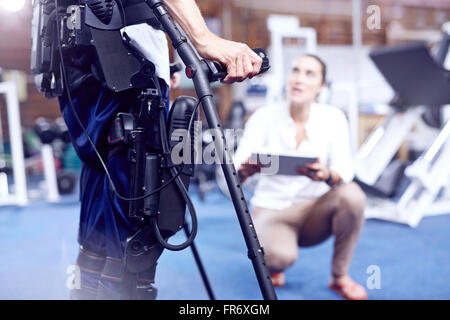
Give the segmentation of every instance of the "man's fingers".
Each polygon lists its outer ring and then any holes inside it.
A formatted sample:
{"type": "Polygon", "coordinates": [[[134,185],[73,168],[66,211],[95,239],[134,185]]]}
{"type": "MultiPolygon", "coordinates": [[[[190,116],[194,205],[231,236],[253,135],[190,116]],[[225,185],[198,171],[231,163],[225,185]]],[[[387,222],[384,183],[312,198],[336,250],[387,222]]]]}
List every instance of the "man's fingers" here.
{"type": "Polygon", "coordinates": [[[249,67],[248,67],[250,70],[250,65],[251,67],[251,71],[249,70],[248,75],[250,79],[251,78],[259,73],[262,63],[262,58],[247,46],[248,51],[249,67]]]}
{"type": "Polygon", "coordinates": [[[251,60],[252,62],[254,75],[257,75],[260,71],[262,64],[263,61],[261,57],[252,50],[251,49],[252,55],[251,60]]]}
{"type": "Polygon", "coordinates": [[[250,78],[254,76],[255,75],[254,72],[253,66],[251,60],[249,56],[245,55],[243,59],[243,66],[244,76],[245,78],[248,77],[250,78]]]}
{"type": "Polygon", "coordinates": [[[231,58],[227,64],[227,76],[221,82],[228,83],[232,83],[237,81],[241,82],[247,78],[251,78],[259,73],[262,63],[262,58],[252,50],[248,46],[244,44],[237,44],[235,47],[236,50],[233,53],[229,53],[231,58]]]}
{"type": "Polygon", "coordinates": [[[227,67],[227,75],[222,81],[222,82],[227,83],[233,83],[236,76],[236,59],[235,59],[231,61],[226,65],[227,67]]]}
{"type": "Polygon", "coordinates": [[[244,80],[245,79],[243,62],[244,56],[239,54],[236,58],[236,66],[235,79],[233,80],[236,80],[240,82],[244,80]]]}

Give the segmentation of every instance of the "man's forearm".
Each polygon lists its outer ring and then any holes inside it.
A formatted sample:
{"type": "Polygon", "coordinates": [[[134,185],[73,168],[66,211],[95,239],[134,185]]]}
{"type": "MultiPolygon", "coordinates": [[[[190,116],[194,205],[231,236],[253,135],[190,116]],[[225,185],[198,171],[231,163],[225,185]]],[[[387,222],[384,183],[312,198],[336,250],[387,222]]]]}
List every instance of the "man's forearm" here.
{"type": "Polygon", "coordinates": [[[197,5],[194,0],[163,0],[166,5],[172,18],[177,22],[186,33],[196,48],[199,48],[207,45],[207,40],[211,33],[207,27],[205,22],[197,5]]]}
{"type": "Polygon", "coordinates": [[[263,59],[259,56],[245,44],[223,39],[215,35],[208,29],[195,0],[164,0],[171,16],[182,28],[189,38],[202,58],[217,61],[223,64],[227,69],[227,75],[222,81],[226,83],[231,83],[253,77],[259,73],[263,59]]]}

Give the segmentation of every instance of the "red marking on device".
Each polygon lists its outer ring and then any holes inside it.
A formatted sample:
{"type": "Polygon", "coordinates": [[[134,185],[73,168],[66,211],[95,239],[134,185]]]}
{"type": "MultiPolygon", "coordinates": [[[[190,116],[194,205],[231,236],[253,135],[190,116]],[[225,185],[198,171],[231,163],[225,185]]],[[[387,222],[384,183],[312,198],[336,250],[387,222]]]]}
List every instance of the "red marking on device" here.
{"type": "Polygon", "coordinates": [[[187,66],[189,67],[186,67],[185,71],[186,75],[189,79],[192,79],[194,75],[194,72],[191,66],[187,66]]]}

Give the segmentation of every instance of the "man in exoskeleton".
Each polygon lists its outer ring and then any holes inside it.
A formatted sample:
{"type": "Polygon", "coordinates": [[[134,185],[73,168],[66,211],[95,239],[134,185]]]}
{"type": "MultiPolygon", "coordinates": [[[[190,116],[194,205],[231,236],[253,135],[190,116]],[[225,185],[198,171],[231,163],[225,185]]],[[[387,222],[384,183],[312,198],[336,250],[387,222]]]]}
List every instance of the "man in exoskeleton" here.
{"type": "MultiPolygon", "coordinates": [[[[123,136],[111,134],[119,113],[129,113],[132,108],[142,102],[142,89],[132,87],[126,90],[115,90],[105,83],[122,65],[120,61],[105,68],[105,62],[113,52],[93,46],[80,46],[64,51],[63,62],[69,91],[63,91],[59,98],[60,109],[68,127],[74,147],[83,163],[80,180],[80,194],[81,208],[78,239],[80,250],[77,262],[80,272],[80,286],[71,291],[72,299],[155,299],[157,290],[153,287],[156,266],[156,262],[143,271],[132,272],[125,267],[125,252],[128,238],[137,232],[140,224],[129,217],[130,202],[114,195],[111,189],[110,181],[88,137],[90,138],[104,161],[115,187],[115,193],[130,197],[130,156],[127,144],[115,142],[123,140],[123,136]],[[80,126],[80,120],[85,130],[80,126]]],[[[260,70],[262,59],[246,45],[220,38],[209,31],[194,0],[164,0],[171,17],[179,24],[201,57],[219,62],[226,66],[227,75],[222,82],[231,83],[255,76],[260,70]]],[[[167,117],[169,109],[169,92],[170,82],[168,45],[165,34],[155,23],[125,23],[119,34],[143,61],[150,61],[154,67],[154,84],[161,99],[160,103],[167,117]]],[[[129,5],[144,0],[59,1],[82,5],[103,24],[115,19],[115,14],[119,14],[121,18],[127,18],[129,5]]],[[[150,121],[147,125],[146,146],[148,150],[160,148],[156,131],[151,128],[156,124],[150,121]]],[[[105,40],[91,24],[92,42],[97,45],[105,40]]]]}

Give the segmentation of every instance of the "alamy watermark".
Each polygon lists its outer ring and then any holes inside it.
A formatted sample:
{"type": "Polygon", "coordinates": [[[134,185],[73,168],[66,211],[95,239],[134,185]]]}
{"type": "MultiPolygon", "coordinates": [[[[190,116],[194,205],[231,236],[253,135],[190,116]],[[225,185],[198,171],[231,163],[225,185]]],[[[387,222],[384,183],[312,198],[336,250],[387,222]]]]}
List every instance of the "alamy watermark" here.
{"type": "Polygon", "coordinates": [[[369,15],[366,21],[366,25],[369,30],[380,30],[381,28],[381,10],[380,6],[376,5],[371,5],[367,7],[366,13],[369,15]]]}
{"type": "MultiPolygon", "coordinates": [[[[213,128],[202,131],[202,121],[194,121],[194,137],[191,137],[191,133],[186,129],[178,129],[174,130],[169,139],[173,146],[171,152],[171,161],[174,165],[189,164],[233,164],[234,148],[238,144],[243,133],[243,129],[229,129],[221,130],[213,128]],[[203,138],[204,136],[208,136],[208,143],[203,138]]],[[[249,159],[249,164],[262,164],[261,173],[267,175],[277,174],[279,167],[279,157],[275,155],[260,154],[257,159],[254,156],[249,159]]]]}
{"type": "Polygon", "coordinates": [[[80,267],[76,265],[69,265],[66,270],[66,273],[69,274],[69,275],[66,281],[66,285],[69,290],[77,289],[81,289],[81,280],[80,267]]]}
{"type": "Polygon", "coordinates": [[[377,265],[371,265],[367,267],[366,272],[368,274],[370,274],[366,282],[366,287],[371,290],[377,289],[381,289],[381,268],[377,265]]]}

